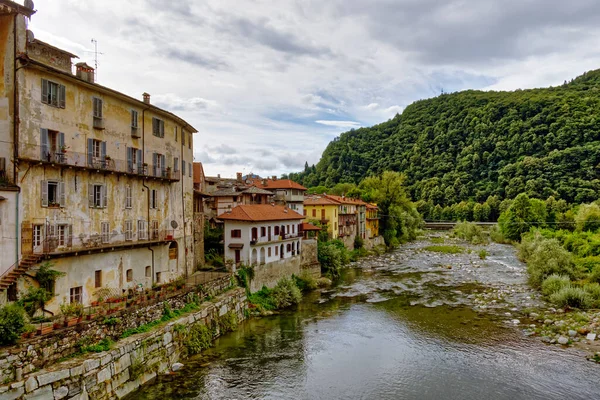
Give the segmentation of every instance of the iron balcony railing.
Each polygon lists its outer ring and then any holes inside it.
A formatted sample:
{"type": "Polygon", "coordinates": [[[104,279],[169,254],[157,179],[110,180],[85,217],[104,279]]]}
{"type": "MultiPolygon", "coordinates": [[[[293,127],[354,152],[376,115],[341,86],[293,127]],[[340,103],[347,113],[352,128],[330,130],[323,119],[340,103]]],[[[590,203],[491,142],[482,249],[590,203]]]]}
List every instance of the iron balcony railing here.
{"type": "Polygon", "coordinates": [[[140,237],[139,232],[133,233],[130,239],[126,239],[127,235],[124,232],[116,234],[112,233],[108,234],[86,234],[57,236],[47,237],[36,242],[23,237],[22,241],[24,252],[28,249],[34,254],[43,255],[50,255],[80,251],[127,246],[139,243],[164,242],[174,240],[174,230],[150,230],[145,232],[145,236],[140,237]]]}
{"type": "Polygon", "coordinates": [[[97,157],[88,153],[77,152],[69,150],[50,149],[40,146],[26,144],[21,146],[19,156],[21,159],[37,161],[45,163],[105,171],[134,175],[154,177],[178,182],[181,178],[180,170],[174,171],[170,167],[153,165],[148,166],[140,162],[131,162],[127,160],[113,158],[113,156],[97,157]]]}

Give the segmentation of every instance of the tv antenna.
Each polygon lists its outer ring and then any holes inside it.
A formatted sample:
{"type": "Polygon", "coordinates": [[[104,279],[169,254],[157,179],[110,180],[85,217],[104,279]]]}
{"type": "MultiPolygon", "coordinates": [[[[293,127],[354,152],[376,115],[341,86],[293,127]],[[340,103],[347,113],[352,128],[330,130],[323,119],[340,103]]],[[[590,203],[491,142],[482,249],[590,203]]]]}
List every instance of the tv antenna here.
{"type": "Polygon", "coordinates": [[[94,81],[97,81],[98,69],[98,55],[103,55],[103,53],[102,52],[98,52],[98,47],[97,43],[98,43],[96,39],[92,38],[91,41],[94,45],[94,55],[95,73],[95,77],[94,81]]]}

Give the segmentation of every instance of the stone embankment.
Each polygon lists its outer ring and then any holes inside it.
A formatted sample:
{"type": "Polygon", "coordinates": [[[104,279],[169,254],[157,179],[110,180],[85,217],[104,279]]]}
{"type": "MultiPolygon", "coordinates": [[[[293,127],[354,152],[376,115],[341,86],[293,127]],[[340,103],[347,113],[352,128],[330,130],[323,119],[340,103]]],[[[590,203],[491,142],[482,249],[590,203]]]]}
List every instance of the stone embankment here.
{"type": "Polygon", "coordinates": [[[211,301],[203,303],[199,310],[174,320],[147,333],[138,334],[121,340],[109,351],[92,355],[88,354],[82,357],[55,364],[48,368],[22,375],[19,380],[11,384],[0,387],[0,400],[19,399],[98,399],[96,400],[122,398],[158,375],[181,367],[178,362],[186,352],[186,333],[197,324],[215,327],[215,337],[220,335],[218,326],[221,318],[233,316],[240,322],[245,318],[247,306],[245,291],[236,287],[220,295],[211,301]]]}

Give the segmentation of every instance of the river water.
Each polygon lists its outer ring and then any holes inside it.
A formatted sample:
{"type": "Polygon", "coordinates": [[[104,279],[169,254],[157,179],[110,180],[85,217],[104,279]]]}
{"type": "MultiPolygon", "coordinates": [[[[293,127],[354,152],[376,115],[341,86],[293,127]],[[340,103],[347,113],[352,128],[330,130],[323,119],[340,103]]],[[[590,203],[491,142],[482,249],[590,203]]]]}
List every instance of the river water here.
{"type": "Polygon", "coordinates": [[[524,334],[523,324],[512,323],[522,308],[544,305],[525,283],[524,266],[517,260],[511,247],[493,244],[485,247],[490,256],[484,261],[477,256],[478,247],[468,246],[473,252],[456,255],[448,255],[426,251],[429,240],[421,240],[402,247],[396,252],[363,260],[346,270],[340,283],[330,290],[309,294],[297,308],[278,315],[246,321],[237,331],[218,339],[213,348],[185,361],[185,368],[176,374],[159,378],[130,397],[136,399],[520,399],[600,399],[600,366],[586,361],[580,351],[546,345],[524,334]]]}

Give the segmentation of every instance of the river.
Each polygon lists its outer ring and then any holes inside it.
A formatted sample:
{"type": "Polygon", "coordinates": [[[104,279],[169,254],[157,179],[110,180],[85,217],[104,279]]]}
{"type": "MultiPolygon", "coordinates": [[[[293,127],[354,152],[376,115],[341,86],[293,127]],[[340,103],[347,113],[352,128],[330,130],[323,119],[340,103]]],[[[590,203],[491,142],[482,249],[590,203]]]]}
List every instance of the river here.
{"type": "Polygon", "coordinates": [[[461,254],[442,254],[424,250],[430,240],[419,240],[383,256],[364,259],[347,269],[339,283],[329,290],[310,293],[297,308],[277,315],[243,322],[237,331],[217,339],[215,346],[202,354],[183,361],[186,366],[178,374],[161,377],[127,399],[545,399],[600,399],[600,366],[586,361],[580,351],[542,344],[538,339],[526,336],[526,322],[514,320],[521,310],[528,307],[543,306],[543,302],[526,286],[524,267],[516,258],[512,247],[492,244],[485,247],[490,256],[481,261],[476,254],[481,247],[461,245],[472,251],[461,254]]]}

